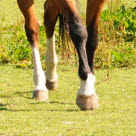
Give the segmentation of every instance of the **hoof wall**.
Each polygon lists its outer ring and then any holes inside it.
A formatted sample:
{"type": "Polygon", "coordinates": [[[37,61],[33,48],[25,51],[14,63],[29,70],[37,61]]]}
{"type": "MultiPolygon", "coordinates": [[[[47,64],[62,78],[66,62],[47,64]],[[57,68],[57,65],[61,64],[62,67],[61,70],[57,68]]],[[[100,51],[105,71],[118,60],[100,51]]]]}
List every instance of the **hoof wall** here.
{"type": "Polygon", "coordinates": [[[77,95],[76,103],[79,107],[80,108],[83,110],[93,110],[98,108],[99,107],[99,103],[98,98],[96,94],[92,94],[91,96],[79,95],[77,95]]]}
{"type": "Polygon", "coordinates": [[[33,97],[31,98],[41,101],[48,101],[48,92],[46,92],[41,90],[37,90],[33,92],[33,97]]]}
{"type": "Polygon", "coordinates": [[[58,87],[58,82],[57,81],[55,82],[51,82],[47,80],[46,81],[46,86],[48,90],[56,90],[58,87]]]}

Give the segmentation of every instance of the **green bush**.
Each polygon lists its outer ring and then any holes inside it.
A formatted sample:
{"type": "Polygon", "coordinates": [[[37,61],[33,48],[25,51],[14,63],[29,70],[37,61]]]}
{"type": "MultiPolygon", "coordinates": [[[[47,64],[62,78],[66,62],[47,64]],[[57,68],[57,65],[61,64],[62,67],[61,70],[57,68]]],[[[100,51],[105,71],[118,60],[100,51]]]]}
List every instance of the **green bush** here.
{"type": "Polygon", "coordinates": [[[96,67],[101,67],[101,66],[105,68],[110,67],[126,67],[135,66],[136,58],[136,44],[135,46],[136,38],[136,18],[135,16],[136,8],[127,8],[127,10],[123,4],[118,10],[114,11],[112,11],[109,9],[104,10],[101,15],[100,23],[99,27],[100,35],[99,33],[100,42],[96,55],[96,67]]]}
{"type": "Polygon", "coordinates": [[[111,37],[111,32],[116,34],[114,36],[114,38],[117,39],[121,38],[122,40],[122,37],[125,41],[125,42],[129,41],[133,42],[135,40],[136,34],[136,15],[135,17],[136,11],[136,7],[134,8],[130,8],[126,9],[124,5],[119,8],[121,9],[118,9],[115,13],[115,11],[113,12],[109,10],[111,9],[108,9],[104,10],[101,14],[101,21],[103,22],[107,21],[106,26],[107,24],[106,29],[109,29],[109,33],[111,37]]]}
{"type": "MultiPolygon", "coordinates": [[[[130,67],[135,66],[136,58],[136,47],[135,43],[136,29],[136,18],[135,16],[136,8],[125,8],[125,6],[121,6],[118,10],[114,10],[106,9],[101,13],[101,17],[99,25],[99,46],[97,50],[95,58],[95,62],[96,68],[100,68],[121,67],[130,67]]],[[[31,68],[32,66],[32,56],[31,47],[28,42],[25,34],[24,27],[24,22],[20,19],[16,24],[10,25],[3,25],[1,21],[0,24],[0,30],[1,28],[0,35],[2,40],[0,40],[0,64],[7,63],[11,63],[16,64],[17,67],[21,67],[25,68],[27,67],[31,68]]],[[[55,32],[56,36],[56,47],[58,54],[59,52],[60,63],[67,63],[61,58],[67,59],[70,55],[70,61],[72,65],[74,61],[75,63],[73,47],[72,45],[70,49],[71,54],[64,54],[61,48],[60,50],[59,47],[58,27],[58,25],[55,32]],[[61,57],[61,55],[65,56],[61,57]]],[[[40,47],[41,59],[44,64],[45,54],[45,49],[46,51],[45,43],[46,39],[44,27],[45,26],[41,25],[40,30],[40,47]]]]}

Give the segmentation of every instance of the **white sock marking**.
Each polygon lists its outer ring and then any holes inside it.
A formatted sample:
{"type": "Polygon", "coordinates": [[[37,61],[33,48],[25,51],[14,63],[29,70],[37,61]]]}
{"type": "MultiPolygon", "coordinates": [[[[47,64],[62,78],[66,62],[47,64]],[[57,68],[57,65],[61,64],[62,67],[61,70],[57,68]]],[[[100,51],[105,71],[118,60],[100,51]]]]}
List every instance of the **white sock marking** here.
{"type": "Polygon", "coordinates": [[[80,89],[79,89],[77,94],[89,96],[93,94],[97,94],[95,92],[94,86],[95,80],[95,76],[94,75],[90,73],[89,75],[88,73],[88,77],[87,80],[81,80],[81,84],[80,89]]]}
{"type": "Polygon", "coordinates": [[[46,77],[48,81],[53,82],[57,81],[58,79],[58,77],[56,69],[58,61],[57,54],[56,56],[55,43],[55,37],[54,36],[48,39],[47,37],[47,41],[46,45],[47,43],[46,56],[46,62],[45,60],[46,68],[46,77]]]}
{"type": "Polygon", "coordinates": [[[33,50],[33,54],[34,68],[34,77],[33,75],[34,79],[35,87],[35,92],[37,90],[48,91],[45,85],[46,81],[45,76],[45,74],[42,68],[40,58],[39,50],[34,47],[31,49],[33,50]]]}

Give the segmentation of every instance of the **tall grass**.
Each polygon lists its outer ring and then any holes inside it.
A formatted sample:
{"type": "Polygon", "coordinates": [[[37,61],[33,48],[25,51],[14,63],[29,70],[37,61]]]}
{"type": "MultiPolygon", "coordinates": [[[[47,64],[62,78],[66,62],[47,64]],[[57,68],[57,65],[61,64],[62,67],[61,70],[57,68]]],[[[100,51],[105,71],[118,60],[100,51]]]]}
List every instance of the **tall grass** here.
{"type": "MultiPolygon", "coordinates": [[[[108,0],[102,13],[101,18],[99,24],[99,46],[96,52],[95,59],[95,64],[96,68],[100,68],[121,67],[131,67],[135,66],[136,56],[135,57],[136,52],[135,47],[135,35],[136,37],[135,30],[136,21],[135,14],[135,9],[132,4],[132,1],[125,1],[119,0],[115,1],[111,0],[108,0]]],[[[0,21],[0,38],[1,36],[0,45],[0,64],[7,63],[11,63],[16,64],[17,67],[32,67],[31,47],[28,42],[25,35],[24,26],[24,20],[14,0],[9,1],[14,5],[11,9],[10,13],[15,13],[14,6],[17,11],[16,12],[17,17],[16,18],[7,12],[8,8],[6,11],[7,13],[2,12],[0,14],[2,17],[0,21]]],[[[74,47],[71,43],[70,55],[66,53],[62,53],[62,48],[59,48],[58,26],[56,26],[56,32],[55,30],[56,40],[56,48],[60,59],[60,63],[66,63],[66,61],[61,58],[67,59],[69,56],[70,58],[68,62],[72,64],[75,63],[74,51],[74,47]],[[63,57],[60,55],[63,54],[63,57]]],[[[45,44],[46,38],[43,23],[41,23],[40,43],[41,44],[40,48],[41,58],[44,64],[44,59],[46,47],[45,44]]],[[[36,3],[36,7],[38,15],[38,18],[42,19],[43,12],[40,7],[45,3],[42,1],[36,3]]],[[[82,10],[79,10],[83,21],[85,21],[85,2],[82,0],[81,1],[82,10]]],[[[8,2],[2,2],[4,8],[6,9],[8,2]]],[[[4,9],[1,6],[0,9],[4,9]]]]}

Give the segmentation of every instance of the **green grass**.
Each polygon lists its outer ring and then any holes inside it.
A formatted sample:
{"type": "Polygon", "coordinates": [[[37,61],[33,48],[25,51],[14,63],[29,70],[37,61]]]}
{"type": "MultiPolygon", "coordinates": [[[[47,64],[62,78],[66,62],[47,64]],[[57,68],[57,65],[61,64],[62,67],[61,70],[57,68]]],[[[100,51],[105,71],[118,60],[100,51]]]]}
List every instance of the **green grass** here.
{"type": "Polygon", "coordinates": [[[106,79],[107,70],[99,70],[95,71],[97,80],[96,87],[97,92],[100,100],[101,107],[94,111],[82,111],[76,106],[75,101],[76,97],[76,93],[79,87],[79,80],[77,74],[77,67],[58,65],[59,83],[59,87],[57,91],[50,91],[49,94],[50,100],[48,103],[40,102],[31,99],[33,87],[34,87],[32,78],[33,70],[27,69],[17,69],[12,66],[0,66],[0,131],[0,135],[5,136],[134,136],[136,133],[136,119],[135,117],[136,113],[136,109],[135,105],[136,101],[135,95],[136,91],[136,69],[133,68],[129,69],[112,69],[110,73],[110,79],[108,82],[106,79]]]}
{"type": "MultiPolygon", "coordinates": [[[[3,22],[4,20],[4,24],[8,24],[9,25],[13,24],[21,18],[23,17],[17,5],[17,4],[16,0],[0,0],[0,14],[1,18],[0,19],[0,23],[1,21],[3,22]],[[10,9],[9,7],[10,4],[10,9]]],[[[117,0],[115,3],[114,0],[107,0],[107,5],[106,3],[105,8],[109,7],[109,8],[117,6],[117,7],[122,4],[124,4],[129,7],[135,6],[135,4],[134,0],[117,0]]],[[[45,0],[38,0],[40,1],[35,0],[35,6],[36,12],[38,19],[42,24],[43,20],[43,16],[44,10],[43,5],[45,0]]],[[[82,8],[82,9],[79,10],[85,13],[86,6],[86,2],[84,0],[80,0],[80,1],[82,8]]]]}
{"type": "MultiPolygon", "coordinates": [[[[4,0],[0,1],[0,12],[1,10],[0,14],[1,18],[0,19],[0,23],[1,21],[4,22],[4,24],[9,25],[16,23],[17,21],[23,18],[23,16],[19,9],[17,4],[17,0],[4,0]],[[9,6],[10,4],[10,8],[9,6]]],[[[39,20],[43,22],[43,17],[42,17],[44,12],[43,3],[44,5],[44,0],[39,0],[41,1],[35,1],[35,7],[37,16],[39,20]]]]}

